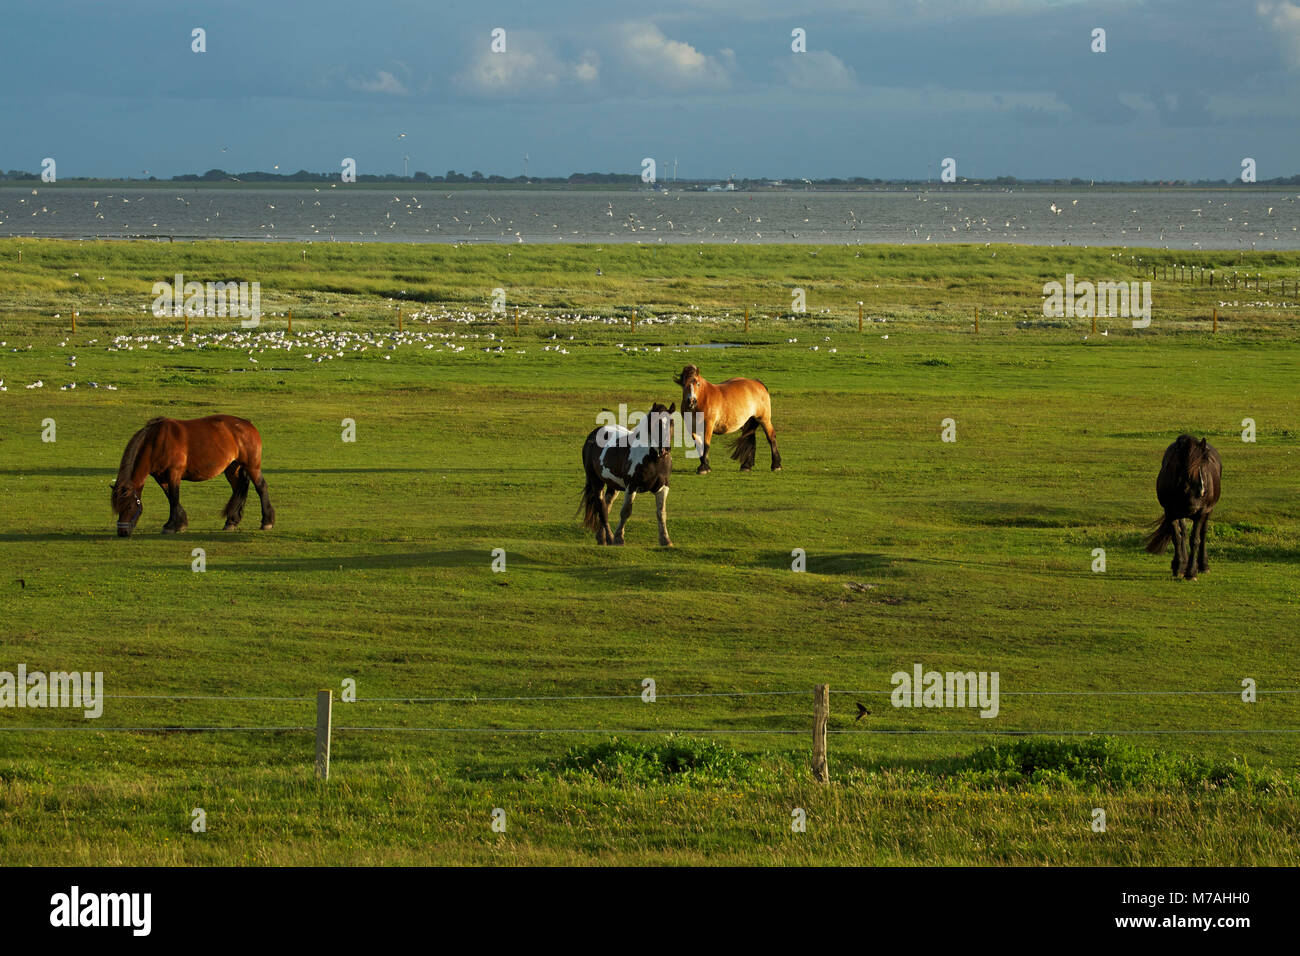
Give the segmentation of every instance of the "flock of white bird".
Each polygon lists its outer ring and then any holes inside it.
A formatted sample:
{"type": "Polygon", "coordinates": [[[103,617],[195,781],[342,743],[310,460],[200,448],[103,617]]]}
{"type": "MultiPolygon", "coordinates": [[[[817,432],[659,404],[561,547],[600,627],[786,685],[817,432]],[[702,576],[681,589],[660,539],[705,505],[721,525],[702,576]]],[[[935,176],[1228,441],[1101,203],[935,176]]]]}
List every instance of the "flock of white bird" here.
{"type": "MultiPolygon", "coordinates": [[[[298,355],[308,367],[352,357],[379,357],[386,361],[399,350],[416,349],[451,355],[465,353],[467,349],[491,355],[527,355],[529,349],[512,346],[501,332],[430,328],[436,323],[464,325],[503,320],[499,314],[461,309],[426,309],[407,314],[407,321],[427,327],[400,330],[302,329],[291,332],[263,327],[168,333],[118,334],[102,346],[107,353],[162,352],[218,350],[243,352],[249,365],[260,365],[263,359],[282,362],[298,355]]],[[[566,312],[554,314],[527,314],[526,321],[562,327],[541,341],[540,353],[561,356],[569,356],[578,336],[567,332],[567,328],[589,325],[629,325],[626,317],[566,312]]],[[[637,318],[637,326],[682,324],[702,327],[737,324],[731,313],[703,314],[675,313],[637,318]]],[[[618,344],[614,345],[621,353],[651,355],[664,351],[662,346],[618,344]]],[[[73,381],[59,386],[65,391],[81,388],[118,389],[117,385],[73,381]]],[[[42,378],[24,385],[29,389],[46,387],[42,378]]],[[[669,352],[686,352],[699,346],[669,347],[669,352]]],[[[68,368],[77,368],[76,354],[67,355],[68,368]]],[[[82,348],[98,347],[99,339],[90,339],[82,348]]],[[[837,354],[837,348],[825,348],[825,354],[837,354]]],[[[822,346],[812,345],[808,351],[822,351],[822,346]]],[[[0,391],[8,391],[4,380],[0,380],[0,391]]],[[[797,344],[798,338],[789,338],[788,344],[797,344]]],[[[70,347],[66,338],[58,347],[70,347]]]]}
{"type": "MultiPolygon", "coordinates": [[[[516,242],[557,240],[582,241],[601,236],[609,240],[667,241],[833,241],[871,224],[876,242],[903,239],[930,242],[941,236],[989,236],[1021,242],[1046,228],[1059,232],[1059,243],[1121,241],[1133,234],[1143,236],[1143,213],[1131,208],[1129,221],[1095,203],[1047,201],[1044,210],[1060,224],[1047,227],[1024,216],[1005,216],[1002,228],[987,215],[974,214],[941,192],[916,193],[916,202],[936,211],[936,221],[888,224],[822,207],[816,226],[801,195],[791,196],[803,209],[772,207],[770,211],[788,221],[763,225],[763,218],[729,203],[720,216],[713,200],[691,192],[627,196],[616,203],[593,195],[591,207],[575,206],[567,210],[564,225],[553,208],[543,218],[543,211],[510,213],[465,208],[467,194],[462,192],[391,196],[378,223],[373,191],[352,195],[332,184],[308,194],[277,195],[274,203],[261,195],[257,209],[228,207],[227,223],[235,214],[250,223],[236,231],[257,229],[263,238],[373,239],[421,234],[434,238],[516,242]],[[295,220],[313,220],[291,227],[290,233],[278,233],[273,217],[296,204],[295,220]],[[839,219],[839,228],[826,228],[831,217],[839,219]],[[328,205],[314,197],[325,189],[328,205]],[[599,227],[596,222],[608,219],[613,229],[599,227]],[[660,212],[663,202],[673,206],[660,212]]],[[[221,219],[219,203],[228,201],[224,194],[193,191],[180,195],[142,193],[134,198],[108,193],[97,199],[63,197],[69,202],[89,202],[88,210],[66,206],[60,224],[72,233],[87,231],[75,221],[87,210],[107,234],[212,234],[212,223],[221,219]],[[133,206],[144,210],[143,217],[117,226],[113,210],[133,206]],[[157,202],[167,197],[181,204],[187,211],[171,214],[157,202]]],[[[1260,215],[1267,227],[1251,229],[1250,200],[1227,199],[1217,202],[1208,196],[1192,213],[1192,223],[1177,223],[1177,234],[1189,229],[1219,233],[1241,246],[1276,243],[1293,244],[1300,227],[1275,218],[1273,205],[1260,215]],[[1217,219],[1218,229],[1206,222],[1208,208],[1217,219]],[[1293,237],[1283,238],[1289,224],[1293,237]]],[[[16,196],[18,208],[11,214],[4,209],[6,194],[0,191],[0,225],[15,227],[37,217],[56,218],[60,212],[37,199],[16,196]]],[[[1174,234],[1173,225],[1147,224],[1146,234],[1158,245],[1174,234]]],[[[502,203],[518,203],[522,196],[491,194],[502,203]]],[[[27,226],[12,234],[37,234],[27,226]]],[[[1300,196],[1287,196],[1282,201],[1293,205],[1300,196]]]]}

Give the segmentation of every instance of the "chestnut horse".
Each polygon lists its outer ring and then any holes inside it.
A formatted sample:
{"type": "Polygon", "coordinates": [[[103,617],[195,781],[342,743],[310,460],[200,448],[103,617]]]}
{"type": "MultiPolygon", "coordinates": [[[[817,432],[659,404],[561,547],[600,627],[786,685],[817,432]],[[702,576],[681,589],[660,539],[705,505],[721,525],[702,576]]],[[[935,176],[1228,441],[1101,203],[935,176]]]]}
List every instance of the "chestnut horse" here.
{"type": "Polygon", "coordinates": [[[1161,554],[1172,537],[1175,544],[1175,554],[1171,563],[1172,576],[1195,580],[1199,573],[1207,570],[1205,535],[1211,513],[1220,496],[1222,467],[1218,451],[1203,438],[1198,441],[1190,435],[1182,434],[1165,451],[1157,481],[1157,496],[1164,512],[1146,545],[1147,552],[1161,554]],[[1183,522],[1188,518],[1192,520],[1190,538],[1183,522]]]}
{"type": "Polygon", "coordinates": [[[752,470],[756,453],[756,434],[759,427],[763,429],[771,450],[771,469],[778,472],[782,466],[771,418],[771,401],[769,393],[763,383],[754,379],[734,378],[717,385],[706,382],[695,365],[688,365],[673,379],[683,390],[682,406],[683,416],[701,459],[697,474],[710,473],[709,452],[714,434],[724,434],[739,429],[731,457],[740,462],[741,471],[752,470]]]}
{"type": "Polygon", "coordinates": [[[638,493],[654,493],[656,500],[660,546],[672,547],[666,524],[666,502],[671,472],[671,450],[674,428],[671,416],[676,410],[675,402],[667,408],[655,402],[649,412],[632,431],[617,425],[599,426],[588,435],[581,452],[586,480],[579,508],[584,512],[584,526],[595,532],[597,545],[624,545],[624,527],[631,513],[634,500],[638,493]],[[609,526],[609,512],[620,490],[627,493],[617,528],[612,533],[609,526]]]}
{"type": "Polygon", "coordinates": [[[141,493],[151,475],[167,495],[170,505],[169,518],[162,530],[164,534],[185,531],[189,520],[179,501],[181,481],[206,481],[224,472],[233,492],[223,511],[226,521],[223,531],[235,528],[242,518],[250,481],[258,492],[262,510],[262,530],[272,529],[275,515],[261,469],[262,440],[256,428],[248,421],[225,414],[190,420],[154,418],[132,436],[125,449],[111,495],[112,507],[118,516],[117,532],[122,538],[130,535],[143,511],[141,493]]]}

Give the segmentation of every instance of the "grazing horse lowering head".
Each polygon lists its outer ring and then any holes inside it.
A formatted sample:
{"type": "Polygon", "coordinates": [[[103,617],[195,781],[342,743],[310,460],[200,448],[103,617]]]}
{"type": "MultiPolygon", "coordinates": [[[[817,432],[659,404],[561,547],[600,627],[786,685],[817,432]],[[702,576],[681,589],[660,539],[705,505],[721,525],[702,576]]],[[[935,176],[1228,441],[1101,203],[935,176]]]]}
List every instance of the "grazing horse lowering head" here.
{"type": "Polygon", "coordinates": [[[224,474],[233,492],[223,512],[226,531],[235,528],[241,520],[250,485],[256,489],[262,505],[262,530],[272,528],[275,515],[261,470],[261,437],[250,421],[227,415],[213,415],[198,419],[180,420],[158,417],[151,419],[133,434],[123,453],[116,481],[112,482],[110,503],[117,517],[117,535],[129,538],[143,513],[142,491],[151,476],[168,496],[169,516],[161,531],[165,534],[181,533],[188,527],[188,515],[180,503],[181,481],[206,481],[224,474]]]}
{"type": "Polygon", "coordinates": [[[673,377],[673,381],[682,387],[682,412],[693,412],[697,410],[697,392],[700,386],[704,381],[696,365],[687,365],[679,375],[673,377]]]}
{"type": "Polygon", "coordinates": [[[111,481],[111,504],[117,516],[117,533],[121,538],[130,536],[143,511],[141,495],[135,491],[130,481],[111,481]]]}

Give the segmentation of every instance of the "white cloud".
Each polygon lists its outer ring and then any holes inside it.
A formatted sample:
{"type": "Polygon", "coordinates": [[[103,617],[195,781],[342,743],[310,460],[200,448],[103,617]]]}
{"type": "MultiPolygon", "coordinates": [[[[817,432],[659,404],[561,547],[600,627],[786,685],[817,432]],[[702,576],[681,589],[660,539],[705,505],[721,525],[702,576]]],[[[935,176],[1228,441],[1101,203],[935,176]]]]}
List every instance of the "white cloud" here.
{"type": "Polygon", "coordinates": [[[468,93],[484,97],[549,97],[571,86],[588,90],[600,80],[600,58],[592,51],[584,51],[576,61],[570,62],[559,56],[543,37],[530,31],[510,31],[507,52],[495,53],[485,47],[465,69],[455,77],[456,84],[468,93]]]}
{"type": "Polygon", "coordinates": [[[792,53],[777,60],[777,68],[784,76],[788,85],[795,90],[817,93],[846,92],[859,88],[855,71],[836,56],[826,51],[810,51],[805,53],[792,53]]]}
{"type": "Polygon", "coordinates": [[[393,95],[408,95],[409,91],[405,84],[389,71],[379,70],[373,79],[349,79],[349,85],[354,89],[370,93],[379,93],[393,95]]]}
{"type": "Polygon", "coordinates": [[[1265,20],[1277,34],[1292,67],[1300,67],[1300,4],[1291,0],[1260,0],[1256,7],[1258,15],[1265,20]]]}
{"type": "Polygon", "coordinates": [[[668,38],[656,25],[649,23],[626,23],[615,29],[614,39],[620,64],[637,74],[642,80],[669,91],[714,90],[729,88],[735,65],[734,52],[724,48],[715,57],[702,53],[690,44],[668,38]]]}

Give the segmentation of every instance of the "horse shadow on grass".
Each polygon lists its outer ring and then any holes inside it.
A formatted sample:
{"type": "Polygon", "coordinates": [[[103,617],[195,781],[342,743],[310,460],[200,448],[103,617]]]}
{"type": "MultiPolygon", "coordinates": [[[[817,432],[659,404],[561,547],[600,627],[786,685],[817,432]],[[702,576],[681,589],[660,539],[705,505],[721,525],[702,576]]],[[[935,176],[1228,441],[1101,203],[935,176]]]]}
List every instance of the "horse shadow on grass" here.
{"type": "MultiPolygon", "coordinates": [[[[435,468],[411,466],[406,467],[373,466],[329,468],[314,466],[301,468],[285,467],[275,467],[265,471],[269,482],[276,474],[289,475],[391,474],[432,474],[439,471],[435,468]]],[[[66,467],[27,468],[0,468],[0,476],[63,478],[101,478],[107,482],[113,480],[117,475],[116,466],[90,467],[66,467]]]]}
{"type": "MultiPolygon", "coordinates": [[[[819,553],[814,549],[805,551],[805,572],[817,575],[843,576],[869,574],[876,575],[899,573],[899,559],[881,553],[851,552],[819,553]]],[[[762,557],[760,566],[769,569],[790,571],[796,558],[788,552],[779,552],[762,557]]]]}
{"type": "MultiPolygon", "coordinates": [[[[312,572],[371,570],[462,568],[489,570],[493,557],[490,548],[434,551],[430,550],[390,553],[356,554],[308,557],[226,560],[208,565],[208,572],[255,573],[312,572]]],[[[546,563],[516,552],[508,553],[509,566],[544,567],[546,563]]]]}

